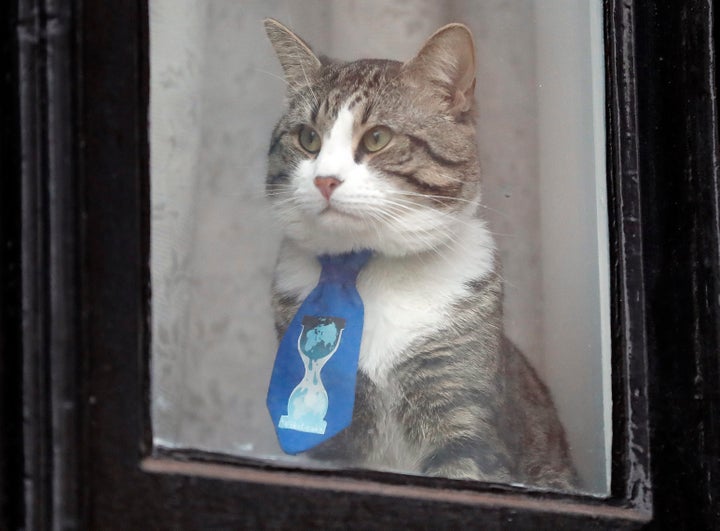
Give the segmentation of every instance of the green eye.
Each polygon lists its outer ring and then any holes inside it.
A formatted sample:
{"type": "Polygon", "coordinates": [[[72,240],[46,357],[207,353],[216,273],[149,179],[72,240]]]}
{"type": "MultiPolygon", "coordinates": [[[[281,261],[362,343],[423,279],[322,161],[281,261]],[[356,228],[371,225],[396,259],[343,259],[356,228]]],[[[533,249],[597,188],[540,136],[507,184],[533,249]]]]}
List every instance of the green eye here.
{"type": "Polygon", "coordinates": [[[316,131],[307,125],[303,125],[299,131],[298,138],[300,145],[307,151],[312,154],[319,152],[321,145],[321,139],[316,131]]]}
{"type": "Polygon", "coordinates": [[[365,133],[362,138],[363,145],[368,152],[376,152],[387,146],[393,136],[392,130],[385,126],[376,126],[365,133]]]}

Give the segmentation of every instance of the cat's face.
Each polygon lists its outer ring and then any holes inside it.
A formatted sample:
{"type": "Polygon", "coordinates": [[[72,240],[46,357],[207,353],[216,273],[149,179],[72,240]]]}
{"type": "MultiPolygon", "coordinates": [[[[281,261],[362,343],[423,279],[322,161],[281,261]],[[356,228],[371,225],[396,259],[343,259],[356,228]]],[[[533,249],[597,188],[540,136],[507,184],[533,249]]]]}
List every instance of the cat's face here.
{"type": "Polygon", "coordinates": [[[440,248],[453,240],[454,232],[475,212],[478,195],[478,166],[473,119],[474,53],[469,31],[462,25],[446,26],[433,36],[414,59],[406,63],[381,60],[362,60],[346,64],[317,58],[301,40],[278,22],[267,20],[266,28],[284,69],[288,86],[288,109],[272,133],[266,190],[287,237],[316,253],[335,253],[366,249],[390,255],[402,255],[440,248]]]}

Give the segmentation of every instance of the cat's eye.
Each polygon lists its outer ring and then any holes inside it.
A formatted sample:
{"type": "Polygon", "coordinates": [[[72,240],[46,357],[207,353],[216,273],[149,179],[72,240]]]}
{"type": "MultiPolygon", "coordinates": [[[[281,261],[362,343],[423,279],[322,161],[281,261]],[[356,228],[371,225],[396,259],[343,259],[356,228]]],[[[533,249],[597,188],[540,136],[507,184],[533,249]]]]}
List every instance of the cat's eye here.
{"type": "Polygon", "coordinates": [[[298,134],[298,140],[303,149],[312,154],[319,152],[321,145],[321,139],[319,134],[312,128],[304,124],[301,128],[298,134]]]}
{"type": "Polygon", "coordinates": [[[366,132],[363,136],[362,141],[363,145],[368,152],[376,152],[386,147],[389,143],[393,136],[393,133],[391,129],[385,126],[376,126],[366,132]]]}

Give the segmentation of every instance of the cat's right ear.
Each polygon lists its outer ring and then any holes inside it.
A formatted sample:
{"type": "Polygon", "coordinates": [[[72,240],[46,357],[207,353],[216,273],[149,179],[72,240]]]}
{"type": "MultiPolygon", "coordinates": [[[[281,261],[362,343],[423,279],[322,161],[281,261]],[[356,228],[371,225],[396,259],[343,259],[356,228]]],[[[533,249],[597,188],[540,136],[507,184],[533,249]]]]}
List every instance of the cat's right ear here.
{"type": "Polygon", "coordinates": [[[321,65],[320,61],[305,42],[284,25],[273,19],[264,19],[265,30],[280,62],[290,91],[309,85],[313,76],[321,65]]]}

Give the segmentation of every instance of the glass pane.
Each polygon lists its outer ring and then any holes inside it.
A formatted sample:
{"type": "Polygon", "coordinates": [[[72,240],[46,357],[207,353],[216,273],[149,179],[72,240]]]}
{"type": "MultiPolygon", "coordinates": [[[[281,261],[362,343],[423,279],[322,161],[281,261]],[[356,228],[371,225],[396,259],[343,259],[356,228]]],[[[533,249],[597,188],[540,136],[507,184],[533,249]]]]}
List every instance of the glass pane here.
{"type": "MultiPolygon", "coordinates": [[[[501,328],[549,388],[579,480],[563,488],[604,495],[609,489],[611,424],[608,242],[606,201],[602,9],[600,0],[303,1],[150,0],[151,71],[152,329],[152,410],[155,445],[169,448],[184,447],[311,466],[361,466],[411,473],[485,478],[553,487],[514,471],[522,456],[561,451],[552,407],[538,406],[544,394],[510,349],[495,347],[501,328]],[[308,216],[305,200],[324,206],[365,200],[365,193],[384,197],[386,202],[356,213],[375,235],[356,236],[374,254],[361,271],[357,286],[366,309],[357,386],[370,396],[356,402],[354,410],[385,411],[367,425],[366,440],[347,430],[324,444],[353,445],[354,461],[316,459],[311,451],[292,456],[282,451],[265,401],[278,346],[272,306],[273,278],[288,319],[301,298],[286,297],[292,289],[310,291],[319,277],[318,244],[341,252],[350,243],[348,213],[331,210],[320,226],[329,242],[292,217],[299,211],[308,216]],[[297,56],[298,44],[276,40],[275,47],[294,46],[289,63],[308,67],[308,90],[291,64],[285,73],[263,27],[264,17],[275,17],[308,43],[315,53],[347,61],[373,57],[409,63],[385,67],[379,81],[358,74],[349,86],[320,73],[312,55],[297,56]],[[467,142],[472,66],[460,28],[446,30],[410,64],[436,29],[455,21],[465,23],[475,39],[475,139],[467,142]],[[288,77],[298,88],[289,105],[297,114],[267,160],[274,126],[288,111],[288,77]],[[488,279],[502,277],[502,309],[477,310],[493,298],[488,279]],[[480,169],[481,202],[475,217],[473,189],[475,148],[480,169]],[[442,395],[464,389],[443,407],[426,396],[434,384],[442,395]],[[304,263],[292,243],[281,244],[285,233],[293,242],[307,237],[304,263]],[[347,108],[350,85],[363,89],[355,107],[347,108]],[[469,360],[467,372],[454,371],[461,354],[469,360]],[[483,467],[511,472],[482,475],[483,467]],[[403,83],[391,89],[390,71],[403,83]],[[295,257],[278,259],[281,247],[295,257]],[[423,383],[418,375],[432,366],[423,383]],[[487,248],[496,246],[497,263],[487,248]],[[438,66],[444,81],[428,65],[438,66]]],[[[311,372],[310,357],[298,355],[295,362],[311,372]]],[[[320,378],[333,373],[329,356],[320,378]]]]}

